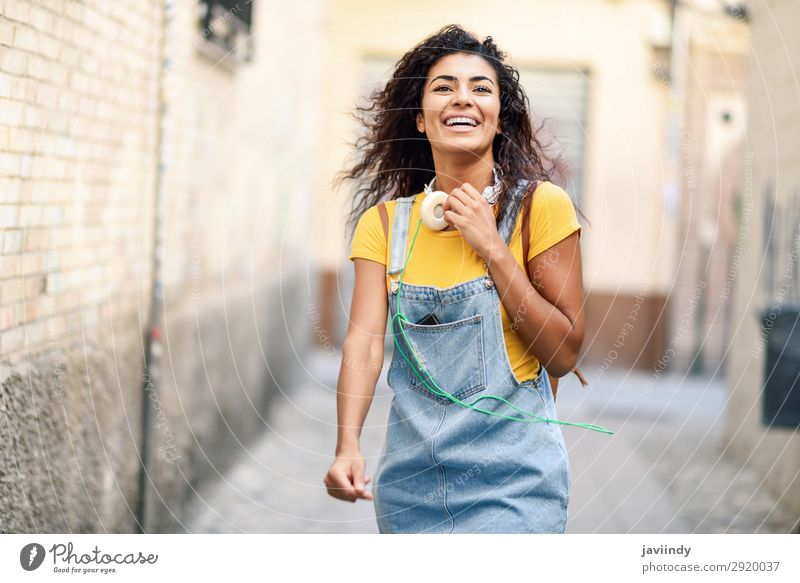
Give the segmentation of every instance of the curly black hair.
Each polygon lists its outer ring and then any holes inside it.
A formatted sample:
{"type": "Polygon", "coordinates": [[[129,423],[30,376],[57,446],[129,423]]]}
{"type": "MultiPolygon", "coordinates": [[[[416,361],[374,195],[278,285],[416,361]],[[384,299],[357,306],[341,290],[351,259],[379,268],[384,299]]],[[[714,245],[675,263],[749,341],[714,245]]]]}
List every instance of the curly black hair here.
{"type": "Polygon", "coordinates": [[[380,201],[410,196],[422,191],[424,186],[435,174],[432,151],[427,136],[418,133],[415,123],[416,115],[421,111],[422,95],[429,69],[442,57],[455,53],[462,53],[482,56],[493,68],[499,81],[501,106],[498,125],[504,130],[495,136],[492,146],[494,160],[500,167],[501,190],[498,200],[497,224],[504,220],[506,213],[523,207],[522,221],[529,220],[533,188],[538,181],[550,180],[561,165],[562,156],[545,152],[531,121],[529,100],[519,80],[519,70],[504,62],[507,54],[498,49],[490,35],[482,41],[456,24],[449,24],[422,41],[400,59],[386,85],[370,94],[367,106],[356,106],[353,116],[366,130],[353,146],[361,155],[353,167],[337,173],[333,183],[335,189],[346,179],[356,181],[357,185],[346,227],[350,240],[361,214],[380,201]],[[511,195],[522,178],[529,181],[529,188],[518,194],[512,202],[511,195]]]}

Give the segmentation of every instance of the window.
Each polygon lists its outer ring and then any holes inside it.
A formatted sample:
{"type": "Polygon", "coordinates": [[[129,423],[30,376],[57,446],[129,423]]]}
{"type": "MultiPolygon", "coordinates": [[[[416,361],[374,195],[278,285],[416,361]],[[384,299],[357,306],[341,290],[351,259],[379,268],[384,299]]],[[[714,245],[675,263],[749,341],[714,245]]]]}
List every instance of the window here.
{"type": "Polygon", "coordinates": [[[198,46],[199,50],[210,57],[228,64],[239,62],[248,62],[252,60],[253,49],[252,16],[254,0],[199,0],[199,24],[201,37],[198,46]]]}

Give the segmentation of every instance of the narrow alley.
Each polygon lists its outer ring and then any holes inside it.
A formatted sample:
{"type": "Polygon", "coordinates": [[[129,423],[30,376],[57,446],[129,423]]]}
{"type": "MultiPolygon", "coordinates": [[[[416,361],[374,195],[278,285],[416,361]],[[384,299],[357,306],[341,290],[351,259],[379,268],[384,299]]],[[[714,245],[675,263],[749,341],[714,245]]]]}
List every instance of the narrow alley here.
{"type": "MultiPolygon", "coordinates": [[[[738,466],[724,457],[721,427],[725,417],[726,393],[723,383],[713,379],[663,375],[659,378],[638,372],[595,374],[587,370],[589,385],[585,388],[571,378],[562,381],[556,402],[561,420],[597,423],[615,432],[614,436],[563,425],[572,467],[572,486],[567,533],[789,533],[794,525],[755,472],[738,466]]],[[[371,501],[344,502],[328,496],[321,480],[331,462],[336,434],[335,394],[338,360],[319,351],[305,363],[307,380],[278,397],[266,434],[253,448],[240,452],[235,468],[197,498],[185,530],[195,533],[377,533],[374,512],[371,501]]],[[[385,381],[387,360],[362,435],[362,451],[367,461],[367,476],[372,475],[382,444],[392,392],[385,381]]]]}

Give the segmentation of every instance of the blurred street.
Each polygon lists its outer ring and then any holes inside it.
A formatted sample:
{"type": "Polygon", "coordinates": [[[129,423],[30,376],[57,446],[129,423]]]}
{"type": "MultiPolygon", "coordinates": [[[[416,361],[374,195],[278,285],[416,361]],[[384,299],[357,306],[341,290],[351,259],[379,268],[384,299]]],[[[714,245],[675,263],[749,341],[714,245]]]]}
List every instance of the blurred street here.
{"type": "MultiPolygon", "coordinates": [[[[583,390],[575,378],[562,379],[557,404],[561,420],[598,423],[616,433],[608,435],[580,428],[563,426],[572,468],[572,486],[567,533],[789,533],[792,528],[791,516],[775,504],[775,497],[764,488],[762,476],[723,457],[722,426],[725,418],[726,392],[723,383],[714,379],[639,372],[602,372],[587,368],[584,372],[590,384],[583,390]]],[[[339,360],[318,352],[304,362],[306,380],[277,397],[266,434],[254,447],[240,454],[238,463],[193,503],[185,529],[194,533],[377,533],[372,501],[344,502],[328,497],[322,479],[330,464],[336,440],[336,414],[335,391],[339,360]]],[[[372,476],[382,445],[391,394],[385,379],[387,360],[362,435],[362,450],[367,460],[367,475],[372,476]]]]}

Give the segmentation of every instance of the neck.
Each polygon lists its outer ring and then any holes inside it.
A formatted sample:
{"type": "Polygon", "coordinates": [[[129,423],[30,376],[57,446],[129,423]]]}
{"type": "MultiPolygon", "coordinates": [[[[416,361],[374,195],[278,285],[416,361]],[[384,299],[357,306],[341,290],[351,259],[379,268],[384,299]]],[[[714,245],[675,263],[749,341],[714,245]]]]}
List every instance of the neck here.
{"type": "Polygon", "coordinates": [[[494,162],[491,150],[486,156],[479,158],[472,157],[461,159],[450,156],[443,159],[434,152],[434,164],[436,175],[433,189],[449,193],[455,188],[459,187],[464,183],[468,183],[480,191],[494,183],[494,177],[493,172],[494,162]]]}

